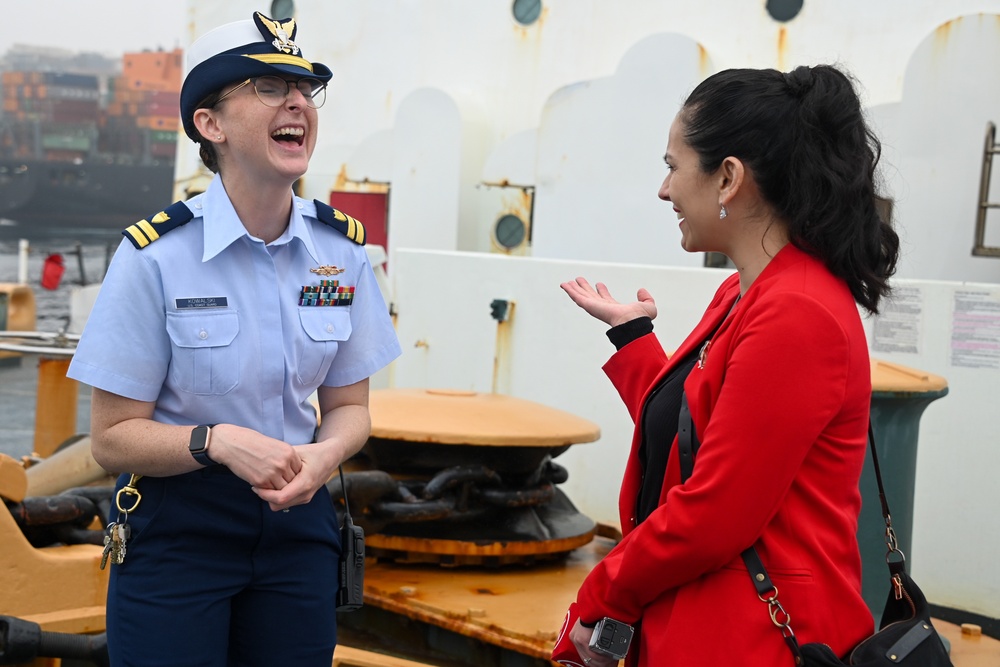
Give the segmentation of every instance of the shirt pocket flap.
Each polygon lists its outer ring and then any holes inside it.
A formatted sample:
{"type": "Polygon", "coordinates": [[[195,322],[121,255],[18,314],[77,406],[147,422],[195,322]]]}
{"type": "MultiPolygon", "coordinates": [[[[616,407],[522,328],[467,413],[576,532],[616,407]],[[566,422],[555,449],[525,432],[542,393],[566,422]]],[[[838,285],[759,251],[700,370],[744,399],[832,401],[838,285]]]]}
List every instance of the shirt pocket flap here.
{"type": "Polygon", "coordinates": [[[238,314],[234,311],[223,311],[183,313],[167,312],[167,331],[174,344],[183,348],[200,348],[225,346],[231,344],[239,331],[238,314]]]}
{"type": "Polygon", "coordinates": [[[299,310],[300,321],[304,330],[311,339],[318,342],[333,341],[346,341],[350,336],[352,329],[349,309],[344,307],[304,307],[299,310]]]}

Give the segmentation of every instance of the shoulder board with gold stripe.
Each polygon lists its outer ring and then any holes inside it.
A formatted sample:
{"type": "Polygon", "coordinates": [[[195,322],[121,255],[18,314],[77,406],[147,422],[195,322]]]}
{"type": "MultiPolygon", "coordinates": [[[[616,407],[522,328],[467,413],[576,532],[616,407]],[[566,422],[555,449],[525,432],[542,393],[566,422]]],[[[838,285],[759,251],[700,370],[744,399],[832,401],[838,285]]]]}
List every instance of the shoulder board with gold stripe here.
{"type": "Polygon", "coordinates": [[[150,218],[141,220],[125,229],[122,234],[131,241],[135,248],[141,250],[164,234],[190,221],[194,216],[188,206],[182,201],[178,201],[150,218]]]}
{"type": "Polygon", "coordinates": [[[318,200],[314,200],[316,207],[317,219],[321,222],[339,231],[352,241],[360,245],[365,245],[366,241],[366,234],[363,224],[352,217],[345,214],[318,200]]]}

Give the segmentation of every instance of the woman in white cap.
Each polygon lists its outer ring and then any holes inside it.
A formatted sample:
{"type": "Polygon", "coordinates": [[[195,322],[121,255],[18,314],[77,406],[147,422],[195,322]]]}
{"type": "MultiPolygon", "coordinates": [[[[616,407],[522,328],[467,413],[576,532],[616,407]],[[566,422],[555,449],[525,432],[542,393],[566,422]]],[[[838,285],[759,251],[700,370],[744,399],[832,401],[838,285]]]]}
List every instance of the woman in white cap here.
{"type": "Polygon", "coordinates": [[[363,446],[369,434],[368,378],[399,355],[400,347],[363,247],[365,230],[357,221],[318,202],[294,196],[291,185],[305,173],[317,139],[317,108],[323,104],[331,70],[302,56],[293,19],[275,21],[256,12],[252,20],[223,25],[191,44],[180,109],[186,134],[201,145],[202,160],[217,175],[204,193],[129,227],[111,265],[68,374],[92,386],[93,455],[105,469],[123,472],[117,488],[133,483],[120,497],[126,509],[109,532],[110,579],[106,619],[111,660],[114,666],[330,665],[336,640],[335,612],[340,542],[336,515],[325,486],[340,464],[363,446]],[[309,398],[316,391],[322,426],[309,398]]]}

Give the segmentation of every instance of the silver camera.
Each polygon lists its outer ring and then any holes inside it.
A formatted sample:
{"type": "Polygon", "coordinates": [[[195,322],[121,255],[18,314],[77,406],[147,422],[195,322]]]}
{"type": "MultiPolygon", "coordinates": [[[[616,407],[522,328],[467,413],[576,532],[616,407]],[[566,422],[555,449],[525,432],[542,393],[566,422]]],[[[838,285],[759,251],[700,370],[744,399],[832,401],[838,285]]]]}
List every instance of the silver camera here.
{"type": "Polygon", "coordinates": [[[624,659],[628,651],[634,632],[634,627],[619,621],[606,617],[597,622],[588,645],[593,652],[619,660],[624,659]]]}

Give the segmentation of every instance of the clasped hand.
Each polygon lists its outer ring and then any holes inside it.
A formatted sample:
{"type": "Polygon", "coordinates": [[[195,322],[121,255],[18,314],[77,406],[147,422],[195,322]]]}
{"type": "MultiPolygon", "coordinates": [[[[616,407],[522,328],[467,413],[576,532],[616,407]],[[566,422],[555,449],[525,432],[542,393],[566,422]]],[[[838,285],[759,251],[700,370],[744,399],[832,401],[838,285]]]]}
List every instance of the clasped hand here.
{"type": "Polygon", "coordinates": [[[325,484],[329,477],[329,469],[325,463],[326,448],[316,444],[310,444],[295,446],[248,429],[227,424],[214,428],[211,453],[217,462],[225,465],[236,475],[250,484],[254,492],[275,511],[287,509],[293,506],[308,503],[321,485],[325,484]]]}

